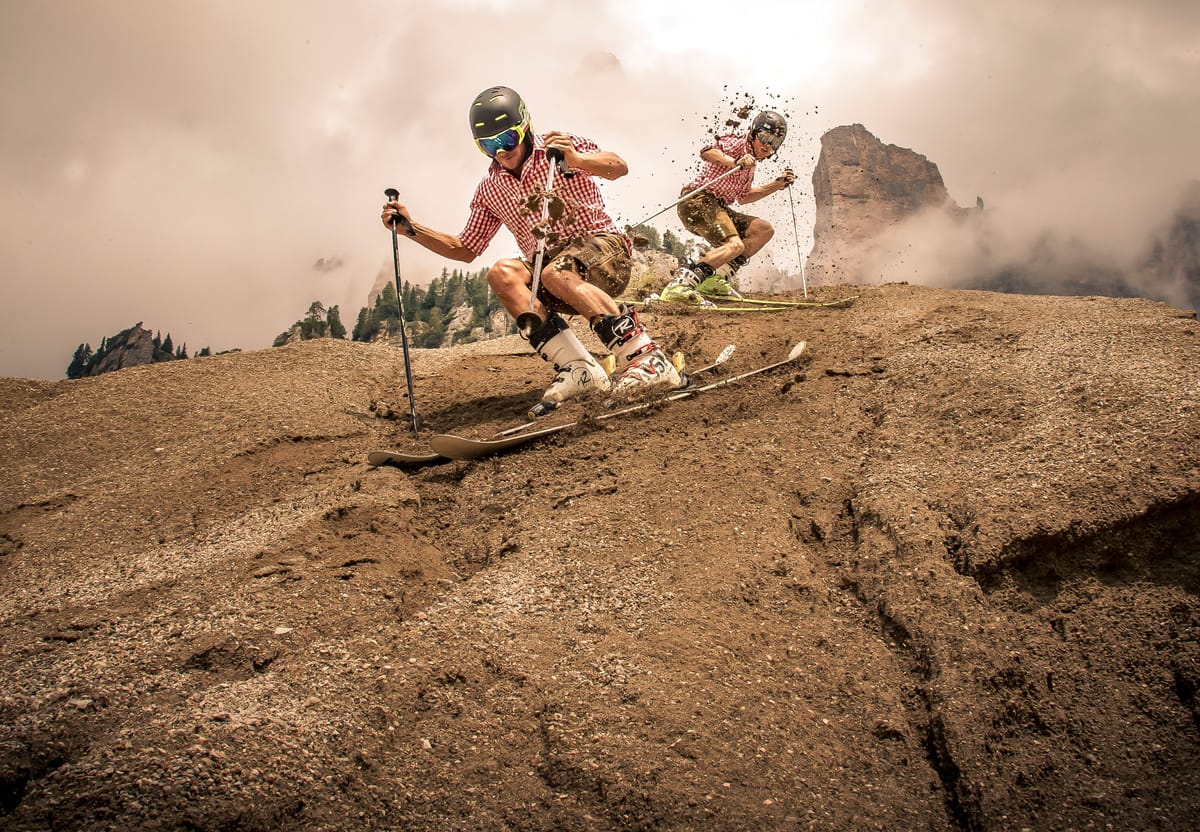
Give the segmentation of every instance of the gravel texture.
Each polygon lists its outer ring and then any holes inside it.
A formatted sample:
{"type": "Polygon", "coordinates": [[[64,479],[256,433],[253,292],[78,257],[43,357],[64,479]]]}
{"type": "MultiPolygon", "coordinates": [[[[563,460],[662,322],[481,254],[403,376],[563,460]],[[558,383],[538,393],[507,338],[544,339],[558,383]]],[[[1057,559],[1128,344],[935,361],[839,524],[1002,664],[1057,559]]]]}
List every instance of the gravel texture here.
{"type": "MultiPolygon", "coordinates": [[[[797,339],[809,342],[802,365],[631,417],[591,423],[502,457],[407,470],[365,464],[368,449],[413,449],[400,349],[328,340],[142,367],[77,381],[0,380],[0,578],[0,829],[382,830],[1191,829],[1200,810],[1200,346],[1194,314],[1144,300],[1036,297],[888,285],[839,289],[861,295],[849,308],[736,313],[660,310],[643,316],[661,344],[699,366],[735,342],[727,375],[782,357],[797,339]]],[[[421,431],[485,436],[519,421],[552,374],[518,338],[412,355],[421,431]]],[[[595,402],[567,406],[547,420],[585,417],[595,402]]]]}

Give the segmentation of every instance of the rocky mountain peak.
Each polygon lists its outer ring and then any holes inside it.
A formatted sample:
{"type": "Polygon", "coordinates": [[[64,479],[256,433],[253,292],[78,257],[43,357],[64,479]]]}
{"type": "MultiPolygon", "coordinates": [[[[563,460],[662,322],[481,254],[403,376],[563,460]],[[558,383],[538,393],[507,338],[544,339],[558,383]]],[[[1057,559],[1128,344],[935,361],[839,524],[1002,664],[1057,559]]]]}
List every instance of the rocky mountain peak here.
{"type": "Polygon", "coordinates": [[[950,198],[937,165],[911,149],[883,143],[860,123],[832,129],[821,137],[821,151],[812,179],[816,208],[813,250],[806,264],[808,280],[814,285],[861,281],[865,245],[899,222],[929,208],[944,208],[956,214],[963,212],[950,198]]]}

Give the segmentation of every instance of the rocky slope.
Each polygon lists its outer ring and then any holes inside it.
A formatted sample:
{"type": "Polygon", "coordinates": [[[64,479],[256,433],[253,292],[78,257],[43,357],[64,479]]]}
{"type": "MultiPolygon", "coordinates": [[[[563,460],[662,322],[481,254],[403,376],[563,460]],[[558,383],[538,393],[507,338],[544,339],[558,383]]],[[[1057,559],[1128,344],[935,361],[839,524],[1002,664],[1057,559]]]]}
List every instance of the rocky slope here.
{"type": "MultiPolygon", "coordinates": [[[[729,374],[781,356],[797,338],[810,342],[804,366],[625,420],[610,420],[500,458],[407,471],[365,465],[368,448],[414,444],[403,418],[405,386],[400,350],[324,339],[277,349],[139,367],[79,381],[0,380],[0,443],[7,465],[0,483],[0,829],[54,829],[1190,829],[1200,808],[1200,522],[1200,347],[1195,316],[1152,301],[1020,296],[890,285],[864,287],[852,307],[717,315],[688,310],[647,314],[653,333],[696,365],[736,342],[729,374]]],[[[485,435],[519,420],[549,373],[512,337],[452,350],[415,351],[414,381],[424,429],[485,435]]],[[[549,418],[576,418],[578,404],[549,418]]]]}

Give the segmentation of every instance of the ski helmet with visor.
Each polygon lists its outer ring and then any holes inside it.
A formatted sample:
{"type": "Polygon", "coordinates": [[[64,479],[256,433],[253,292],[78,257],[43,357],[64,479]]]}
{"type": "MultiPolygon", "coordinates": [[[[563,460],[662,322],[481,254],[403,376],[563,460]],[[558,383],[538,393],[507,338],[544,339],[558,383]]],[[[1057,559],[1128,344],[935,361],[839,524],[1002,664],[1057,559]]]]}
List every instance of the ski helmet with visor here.
{"type": "Polygon", "coordinates": [[[529,131],[530,119],[525,103],[515,91],[508,87],[498,86],[487,89],[479,94],[471,105],[469,119],[473,137],[478,149],[492,159],[501,151],[511,151],[520,145],[529,131]]]}
{"type": "Polygon", "coordinates": [[[786,119],[777,112],[768,110],[760,113],[753,119],[750,130],[750,139],[756,139],[769,148],[773,152],[777,152],[786,137],[787,129],[786,119]]]}

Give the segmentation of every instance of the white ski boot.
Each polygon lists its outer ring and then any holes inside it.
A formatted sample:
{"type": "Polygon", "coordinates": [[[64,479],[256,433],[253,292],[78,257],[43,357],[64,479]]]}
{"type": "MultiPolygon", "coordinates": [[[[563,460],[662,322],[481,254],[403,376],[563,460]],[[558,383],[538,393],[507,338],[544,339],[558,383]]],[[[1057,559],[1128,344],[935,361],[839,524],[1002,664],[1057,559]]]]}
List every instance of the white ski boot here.
{"type": "Polygon", "coordinates": [[[536,418],[555,409],[561,402],[586,395],[607,393],[611,387],[609,376],[600,364],[583,345],[561,316],[553,313],[545,324],[531,335],[530,343],[542,358],[550,363],[556,371],[556,375],[538,403],[529,412],[529,418],[536,418]]]}
{"type": "Polygon", "coordinates": [[[603,317],[592,328],[616,357],[618,373],[612,388],[613,398],[622,399],[678,388],[682,383],[681,376],[669,358],[651,338],[633,310],[626,310],[620,315],[603,317]]]}

